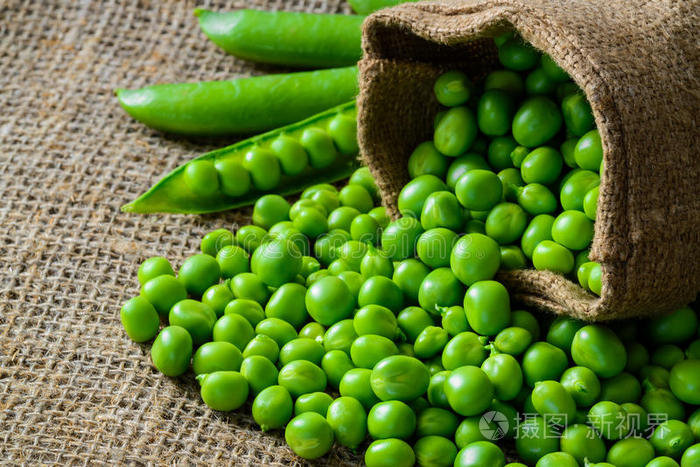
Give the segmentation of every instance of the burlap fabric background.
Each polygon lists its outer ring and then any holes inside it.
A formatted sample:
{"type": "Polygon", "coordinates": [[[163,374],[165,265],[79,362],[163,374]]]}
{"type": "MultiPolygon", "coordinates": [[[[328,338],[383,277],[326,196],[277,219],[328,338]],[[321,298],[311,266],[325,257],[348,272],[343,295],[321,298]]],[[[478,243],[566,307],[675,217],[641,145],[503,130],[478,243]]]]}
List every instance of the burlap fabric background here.
{"type": "MultiPolygon", "coordinates": [[[[137,264],[150,255],[165,255],[178,267],[183,258],[196,252],[204,232],[242,220],[243,215],[191,216],[167,215],[140,216],[119,213],[119,206],[144,191],[163,174],[205,150],[229,143],[225,140],[200,144],[163,136],[136,123],[121,110],[112,94],[115,87],[136,87],[159,82],[229,78],[273,69],[256,67],[223,54],[200,33],[191,11],[196,2],[172,1],[54,1],[0,0],[0,462],[13,464],[220,463],[280,465],[299,464],[278,433],[263,435],[244,412],[225,415],[207,410],[191,377],[170,380],[156,372],[150,364],[147,347],[130,342],[120,327],[118,312],[123,301],[138,293],[137,264]]],[[[342,0],[255,0],[218,2],[198,1],[196,6],[224,9],[246,7],[323,12],[350,11],[342,0]]],[[[335,449],[322,461],[334,465],[356,461],[348,452],[335,449]]]]}
{"type": "Polygon", "coordinates": [[[692,301],[700,288],[700,132],[697,120],[700,104],[700,49],[699,45],[700,3],[696,1],[596,0],[454,0],[408,4],[373,14],[364,24],[365,56],[361,63],[360,142],[363,155],[379,182],[386,204],[394,207],[397,194],[408,179],[405,161],[417,144],[432,137],[433,117],[438,108],[431,89],[436,76],[444,69],[462,68],[478,79],[490,68],[498,67],[492,37],[513,25],[523,37],[563,66],[588,95],[604,145],[606,169],[602,177],[598,214],[591,257],[603,265],[603,287],[600,300],[558,274],[528,270],[500,275],[516,299],[533,306],[586,319],[606,319],[653,314],[669,310],[692,301]]]}

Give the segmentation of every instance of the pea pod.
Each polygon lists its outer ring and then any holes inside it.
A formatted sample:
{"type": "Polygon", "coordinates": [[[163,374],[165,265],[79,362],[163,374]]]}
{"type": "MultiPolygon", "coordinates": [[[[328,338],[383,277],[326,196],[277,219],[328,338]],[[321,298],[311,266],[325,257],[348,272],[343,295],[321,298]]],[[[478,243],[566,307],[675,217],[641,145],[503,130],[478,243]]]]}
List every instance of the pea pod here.
{"type": "Polygon", "coordinates": [[[265,192],[274,191],[284,196],[301,191],[313,181],[333,182],[347,177],[358,167],[356,147],[336,148],[336,142],[350,133],[356,136],[355,117],[355,102],[349,102],[297,123],[244,140],[227,147],[204,154],[172,171],[138,199],[122,207],[123,212],[149,213],[162,212],[193,214],[202,214],[232,209],[252,204],[265,192]],[[303,161],[303,168],[298,172],[298,160],[303,161]],[[284,168],[295,165],[295,170],[284,168]]]}
{"type": "Polygon", "coordinates": [[[381,9],[398,5],[398,4],[410,2],[419,0],[347,0],[353,10],[354,11],[359,14],[365,15],[381,9]]]}
{"type": "Polygon", "coordinates": [[[193,13],[198,17],[200,27],[210,40],[230,54],[242,58],[259,62],[305,68],[320,68],[353,65],[361,58],[361,27],[364,17],[353,15],[318,14],[279,11],[274,12],[246,9],[221,13],[196,8],[193,13]]]}
{"type": "Polygon", "coordinates": [[[242,78],[223,81],[210,81],[194,83],[174,83],[154,85],[138,89],[117,89],[116,94],[120,104],[132,117],[150,127],[167,132],[188,135],[215,135],[256,133],[269,130],[301,120],[324,110],[343,103],[353,98],[358,93],[357,66],[343,68],[242,78]]]}

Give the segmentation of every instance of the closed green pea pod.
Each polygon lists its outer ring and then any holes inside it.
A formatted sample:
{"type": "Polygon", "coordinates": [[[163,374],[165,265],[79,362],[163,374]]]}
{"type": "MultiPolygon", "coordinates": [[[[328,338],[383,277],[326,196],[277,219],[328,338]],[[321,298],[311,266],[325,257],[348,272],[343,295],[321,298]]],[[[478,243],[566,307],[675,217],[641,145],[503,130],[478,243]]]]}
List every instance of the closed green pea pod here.
{"type": "Polygon", "coordinates": [[[331,403],[328,409],[326,418],[334,433],[336,442],[351,449],[357,448],[364,440],[367,432],[366,423],[367,418],[365,410],[360,402],[356,398],[344,396],[338,398],[331,403]]]}

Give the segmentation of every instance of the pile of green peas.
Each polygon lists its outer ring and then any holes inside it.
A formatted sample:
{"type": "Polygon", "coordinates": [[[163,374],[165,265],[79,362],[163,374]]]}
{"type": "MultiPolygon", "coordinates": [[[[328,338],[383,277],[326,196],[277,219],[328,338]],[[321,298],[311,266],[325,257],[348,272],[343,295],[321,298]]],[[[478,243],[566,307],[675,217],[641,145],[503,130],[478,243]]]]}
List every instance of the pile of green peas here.
{"type": "MultiPolygon", "coordinates": [[[[603,157],[602,143],[589,105],[584,94],[548,56],[541,54],[516,36],[509,34],[496,39],[502,69],[489,73],[482,83],[472,83],[463,72],[449,71],[438,78],[434,86],[435,97],[445,108],[436,115],[433,139],[420,144],[409,157],[408,172],[412,179],[398,195],[398,208],[402,215],[419,220],[427,235],[439,236],[445,242],[449,236],[444,230],[489,236],[486,250],[491,257],[491,269],[519,269],[530,267],[569,276],[587,290],[601,295],[601,265],[589,260],[589,248],[593,238],[603,157]]],[[[466,286],[470,281],[459,277],[466,286]]],[[[460,267],[453,260],[452,269],[460,267]]]]}
{"type": "MultiPolygon", "coordinates": [[[[596,466],[700,466],[700,333],[697,309],[687,306],[654,319],[595,324],[512,308],[508,290],[492,276],[508,262],[502,246],[486,231],[459,231],[481,222],[472,214],[486,211],[487,182],[470,203],[485,202],[467,216],[460,198],[443,188],[458,177],[414,179],[401,194],[400,205],[422,214],[391,220],[379,203],[379,191],[367,168],[357,170],[342,189],[324,184],[308,187],[294,204],[277,195],[265,195],[255,203],[252,225],[212,231],[201,240],[201,252],[184,260],[177,274],[168,260],[159,256],[144,260],[137,273],[142,292],[123,306],[120,317],[128,337],[140,343],[154,339],[150,353],[155,368],[173,378],[192,372],[200,383],[202,401],[215,411],[236,411],[250,399],[252,416],[263,431],[284,430],[285,441],[296,454],[305,459],[318,459],[336,445],[363,450],[366,466],[596,466]],[[520,462],[507,463],[503,447],[513,445],[520,462]]],[[[440,158],[413,157],[408,170],[428,167],[440,158]]],[[[459,86],[436,87],[437,94],[458,93],[459,86]]],[[[498,214],[509,227],[518,219],[498,214]]],[[[510,37],[500,47],[514,48],[510,37]]],[[[501,57],[506,67],[515,58],[501,57]]]]}

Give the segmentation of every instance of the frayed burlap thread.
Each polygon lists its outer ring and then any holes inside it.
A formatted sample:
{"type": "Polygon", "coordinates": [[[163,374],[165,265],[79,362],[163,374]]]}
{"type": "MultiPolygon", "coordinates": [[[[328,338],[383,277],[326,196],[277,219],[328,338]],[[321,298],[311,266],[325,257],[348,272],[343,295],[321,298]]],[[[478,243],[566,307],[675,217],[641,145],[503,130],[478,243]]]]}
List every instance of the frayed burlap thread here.
{"type": "Polygon", "coordinates": [[[602,263],[603,289],[599,299],[560,275],[529,270],[499,274],[517,301],[546,310],[592,321],[663,313],[693,300],[700,289],[700,135],[697,118],[700,113],[700,30],[700,3],[677,0],[660,1],[632,0],[613,2],[606,0],[523,0],[476,1],[458,0],[407,4],[372,14],[364,24],[359,107],[359,136],[363,156],[381,186],[384,203],[396,217],[396,196],[409,179],[405,163],[415,145],[432,137],[433,118],[439,107],[432,94],[433,79],[446,69],[463,69],[476,80],[498,66],[495,47],[490,38],[512,27],[537,48],[552,56],[587,94],[603,142],[605,170],[603,174],[591,258],[602,263]]]}
{"type": "MultiPolygon", "coordinates": [[[[206,150],[232,143],[228,139],[200,143],[157,133],[130,119],[112,95],[116,87],[138,87],[155,83],[220,79],[287,70],[258,66],[225,55],[201,34],[191,10],[196,6],[221,10],[246,7],[316,12],[350,12],[343,0],[128,1],[42,1],[6,0],[0,3],[0,282],[0,465],[85,465],[158,464],[306,466],[285,444],[282,430],[262,434],[250,416],[250,405],[228,415],[206,409],[192,375],[172,380],[158,373],[150,364],[149,345],[134,344],[126,337],[119,320],[119,309],[126,300],[140,293],[136,275],[139,262],[153,254],[167,256],[176,268],[199,249],[199,239],[208,231],[249,221],[249,211],[203,216],[125,214],[118,207],[139,195],[170,170],[206,150]]],[[[362,457],[336,447],[316,463],[331,465],[357,465],[362,457]]]]}

